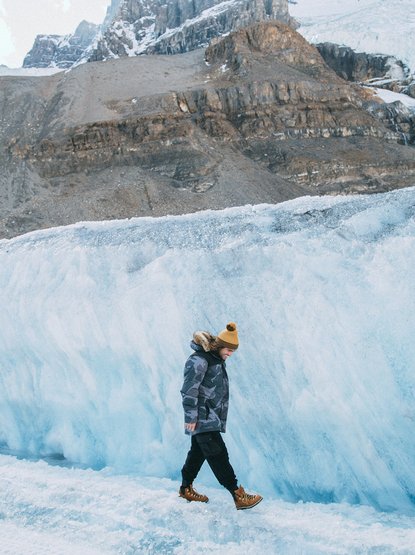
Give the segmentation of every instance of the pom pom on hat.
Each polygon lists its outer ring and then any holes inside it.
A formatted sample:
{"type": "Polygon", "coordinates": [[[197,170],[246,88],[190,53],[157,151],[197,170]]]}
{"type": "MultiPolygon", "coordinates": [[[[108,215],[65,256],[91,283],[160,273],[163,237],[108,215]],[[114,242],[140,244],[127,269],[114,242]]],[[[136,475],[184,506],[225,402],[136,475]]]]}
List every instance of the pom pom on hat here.
{"type": "Polygon", "coordinates": [[[222,330],[218,335],[216,339],[219,344],[225,347],[236,350],[238,348],[239,344],[237,329],[237,325],[233,322],[229,322],[226,326],[226,329],[222,330]]]}

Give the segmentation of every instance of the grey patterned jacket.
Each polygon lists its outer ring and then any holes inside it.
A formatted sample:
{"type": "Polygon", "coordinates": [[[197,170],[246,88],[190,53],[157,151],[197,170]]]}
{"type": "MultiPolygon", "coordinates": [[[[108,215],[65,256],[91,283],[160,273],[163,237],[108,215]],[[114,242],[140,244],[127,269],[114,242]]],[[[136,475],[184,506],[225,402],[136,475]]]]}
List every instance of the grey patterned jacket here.
{"type": "MultiPolygon", "coordinates": [[[[203,432],[214,431],[225,432],[229,401],[229,382],[225,363],[219,356],[212,352],[208,352],[198,343],[192,341],[190,345],[195,352],[186,361],[184,372],[184,382],[181,391],[185,419],[185,423],[197,423],[195,432],[185,432],[191,435],[203,432]]],[[[197,334],[193,337],[197,340],[197,334]]]]}

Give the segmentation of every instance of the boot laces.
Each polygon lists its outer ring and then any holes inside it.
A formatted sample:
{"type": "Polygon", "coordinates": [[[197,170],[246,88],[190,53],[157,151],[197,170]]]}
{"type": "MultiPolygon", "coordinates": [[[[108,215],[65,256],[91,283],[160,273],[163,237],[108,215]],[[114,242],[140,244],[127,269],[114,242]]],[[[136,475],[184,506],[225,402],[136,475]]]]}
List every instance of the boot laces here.
{"type": "Polygon", "coordinates": [[[245,501],[252,500],[255,498],[255,495],[247,493],[241,486],[241,494],[238,496],[242,499],[240,500],[247,500],[245,501]]]}
{"type": "Polygon", "coordinates": [[[198,499],[204,498],[203,497],[203,495],[199,494],[193,487],[192,485],[189,485],[188,489],[192,496],[198,499]]]}

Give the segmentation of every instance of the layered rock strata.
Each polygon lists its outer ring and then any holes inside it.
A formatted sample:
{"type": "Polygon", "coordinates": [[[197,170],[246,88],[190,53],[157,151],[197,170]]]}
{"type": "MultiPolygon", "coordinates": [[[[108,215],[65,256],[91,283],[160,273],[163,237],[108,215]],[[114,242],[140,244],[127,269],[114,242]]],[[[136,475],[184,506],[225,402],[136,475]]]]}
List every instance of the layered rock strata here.
{"type": "Polygon", "coordinates": [[[414,149],[398,143],[399,134],[388,128],[363,107],[372,104],[370,93],[339,78],[323,61],[318,51],[291,28],[277,21],[244,28],[216,42],[207,49],[174,56],[144,56],[83,65],[70,72],[40,79],[2,78],[2,120],[1,133],[3,173],[0,178],[0,236],[11,236],[32,229],[84,220],[184,213],[207,208],[221,208],[249,203],[277,202],[305,194],[375,192],[413,184],[415,173],[414,149]]]}
{"type": "MultiPolygon", "coordinates": [[[[362,83],[366,86],[385,89],[410,96],[415,98],[415,84],[408,68],[403,62],[391,56],[376,55],[356,52],[350,48],[330,43],[323,43],[316,45],[325,62],[341,77],[349,81],[362,83]]],[[[368,105],[368,111],[401,136],[400,140],[405,144],[415,144],[415,111],[408,109],[402,102],[398,101],[387,105],[368,105]]]]}

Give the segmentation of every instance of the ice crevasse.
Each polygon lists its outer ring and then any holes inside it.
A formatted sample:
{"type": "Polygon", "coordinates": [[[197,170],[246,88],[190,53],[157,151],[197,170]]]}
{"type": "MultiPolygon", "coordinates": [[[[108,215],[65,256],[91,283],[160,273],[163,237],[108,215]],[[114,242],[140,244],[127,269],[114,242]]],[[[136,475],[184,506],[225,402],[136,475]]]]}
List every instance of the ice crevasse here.
{"type": "MultiPolygon", "coordinates": [[[[182,216],[81,224],[31,233],[0,244],[0,447],[33,457],[61,453],[67,460],[97,468],[105,466],[143,476],[178,478],[189,441],[183,432],[180,386],[192,332],[200,328],[216,333],[231,319],[239,324],[240,348],[227,363],[232,388],[226,440],[240,483],[288,500],[339,501],[368,504],[386,510],[414,511],[415,505],[415,292],[415,188],[373,196],[304,198],[277,205],[249,206],[182,216]]],[[[199,479],[210,485],[216,484],[207,470],[199,479]]]]}

